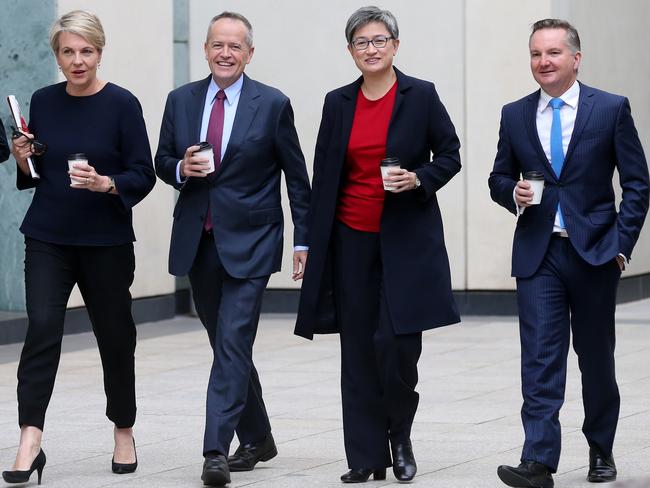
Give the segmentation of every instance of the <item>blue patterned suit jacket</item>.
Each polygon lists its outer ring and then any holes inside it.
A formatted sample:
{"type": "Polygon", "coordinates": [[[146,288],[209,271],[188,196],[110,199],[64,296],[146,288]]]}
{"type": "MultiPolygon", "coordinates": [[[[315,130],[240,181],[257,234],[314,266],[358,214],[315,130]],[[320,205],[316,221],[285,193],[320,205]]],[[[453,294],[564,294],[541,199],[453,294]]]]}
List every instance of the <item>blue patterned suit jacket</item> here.
{"type": "Polygon", "coordinates": [[[492,199],[510,211],[516,213],[513,190],[522,173],[533,170],[542,171],[545,177],[545,187],[541,204],[528,207],[518,220],[514,236],[512,259],[512,276],[526,278],[535,273],[543,259],[551,236],[558,202],[561,204],[565,226],[572,244],[580,256],[591,265],[602,265],[621,253],[630,259],[648,210],[649,186],[647,162],[631,114],[630,104],[627,98],[595,89],[581,83],[577,117],[561,174],[557,178],[539,140],[536,127],[536,112],[540,94],[540,90],[503,107],[496,159],[488,182],[492,199]],[[617,211],[613,180],[616,168],[622,190],[622,199],[617,211]]]}

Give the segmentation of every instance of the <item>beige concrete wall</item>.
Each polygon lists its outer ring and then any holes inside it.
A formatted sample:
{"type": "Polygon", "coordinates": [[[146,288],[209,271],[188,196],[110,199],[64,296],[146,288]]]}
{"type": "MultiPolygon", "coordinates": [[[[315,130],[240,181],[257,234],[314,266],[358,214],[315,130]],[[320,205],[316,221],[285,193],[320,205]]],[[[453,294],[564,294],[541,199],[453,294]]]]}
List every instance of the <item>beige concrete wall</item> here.
{"type": "MultiPolygon", "coordinates": [[[[627,96],[630,101],[634,120],[648,158],[650,154],[650,91],[647,86],[650,75],[650,64],[647,60],[647,48],[650,44],[650,32],[646,26],[650,17],[650,2],[643,0],[627,0],[616,3],[614,9],[612,2],[605,0],[572,0],[565,4],[566,15],[579,31],[583,55],[579,78],[583,83],[611,92],[627,96]]],[[[632,260],[625,275],[641,274],[650,272],[650,225],[646,224],[632,256],[632,260]]]]}
{"type": "MultiPolygon", "coordinates": [[[[78,8],[85,9],[98,15],[103,25],[107,41],[98,75],[101,79],[112,82],[129,90],[137,97],[142,105],[152,151],[157,147],[160,124],[167,94],[173,87],[173,59],[172,0],[157,1],[152,12],[152,2],[119,0],[109,2],[98,0],[58,0],[59,15],[78,8]]],[[[174,293],[175,287],[174,279],[167,273],[167,256],[173,207],[173,190],[158,181],[151,194],[134,209],[134,226],[137,240],[135,244],[136,260],[135,280],[131,290],[134,298],[174,293]]],[[[76,288],[70,300],[69,306],[78,306],[83,303],[76,288]]]]}
{"type": "Polygon", "coordinates": [[[466,155],[465,165],[468,182],[467,201],[467,267],[468,271],[467,288],[474,290],[514,289],[514,281],[510,276],[510,262],[513,234],[516,222],[515,216],[493,202],[490,198],[487,179],[493,165],[497,144],[501,109],[504,104],[520,98],[537,88],[529,68],[528,38],[531,24],[537,20],[551,16],[551,1],[513,1],[467,0],[466,5],[466,102],[467,106],[466,117],[467,130],[465,139],[466,155]]]}

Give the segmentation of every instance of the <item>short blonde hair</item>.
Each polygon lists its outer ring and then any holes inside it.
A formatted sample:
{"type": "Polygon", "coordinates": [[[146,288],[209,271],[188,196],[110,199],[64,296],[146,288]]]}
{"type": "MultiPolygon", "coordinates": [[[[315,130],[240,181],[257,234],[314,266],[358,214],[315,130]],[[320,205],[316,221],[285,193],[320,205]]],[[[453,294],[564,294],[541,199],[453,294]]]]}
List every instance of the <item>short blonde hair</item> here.
{"type": "Polygon", "coordinates": [[[82,10],[74,10],[60,17],[53,25],[50,31],[50,45],[55,54],[59,51],[59,37],[62,32],[68,32],[82,37],[101,52],[105,45],[105,34],[101,22],[97,16],[89,12],[82,10]]]}

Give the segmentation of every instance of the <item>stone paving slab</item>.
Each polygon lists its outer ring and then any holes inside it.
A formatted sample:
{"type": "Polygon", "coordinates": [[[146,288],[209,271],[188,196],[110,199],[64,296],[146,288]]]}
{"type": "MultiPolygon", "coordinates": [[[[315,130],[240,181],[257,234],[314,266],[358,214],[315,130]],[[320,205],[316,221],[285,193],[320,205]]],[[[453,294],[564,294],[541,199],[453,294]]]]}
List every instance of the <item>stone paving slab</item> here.
{"type": "MultiPolygon", "coordinates": [[[[109,471],[112,451],[112,427],[104,416],[105,401],[98,353],[91,333],[66,336],[56,387],[48,413],[43,445],[49,459],[43,475],[44,487],[200,487],[201,453],[205,391],[212,357],[206,335],[196,318],[180,317],[170,320],[138,326],[137,373],[138,419],[135,430],[140,468],[132,475],[115,476],[109,471]]],[[[413,443],[419,469],[414,486],[448,488],[486,488],[503,486],[495,475],[498,464],[517,464],[523,438],[520,417],[519,344],[517,322],[515,317],[467,317],[462,324],[425,333],[418,389],[422,398],[413,430],[413,443]]],[[[338,336],[320,336],[313,343],[292,335],[293,315],[266,315],[262,318],[254,353],[280,455],[249,473],[233,473],[231,487],[340,487],[339,476],[347,470],[343,448],[339,383],[340,362],[338,336]]],[[[650,455],[650,300],[619,306],[618,313],[617,371],[622,398],[621,417],[615,449],[620,481],[610,487],[650,488],[650,455]]],[[[586,488],[587,447],[580,429],[583,413],[576,356],[571,351],[566,400],[561,416],[563,428],[563,451],[555,487],[586,488]]],[[[10,468],[18,442],[15,384],[20,345],[0,346],[0,468],[10,468]]],[[[370,482],[370,487],[398,486],[390,471],[386,481],[370,482]]]]}

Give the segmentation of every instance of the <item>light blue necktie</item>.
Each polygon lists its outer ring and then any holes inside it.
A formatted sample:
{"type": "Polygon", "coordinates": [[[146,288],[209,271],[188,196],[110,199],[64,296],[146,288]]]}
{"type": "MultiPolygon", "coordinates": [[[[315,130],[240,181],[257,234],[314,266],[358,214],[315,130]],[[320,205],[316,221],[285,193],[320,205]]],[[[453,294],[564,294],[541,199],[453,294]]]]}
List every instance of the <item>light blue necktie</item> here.
{"type": "MultiPolygon", "coordinates": [[[[552,167],[556,175],[559,179],[564,161],[564,156],[562,130],[560,110],[561,106],[565,104],[561,98],[552,98],[549,103],[553,109],[553,116],[552,121],[550,142],[551,162],[552,167]]],[[[563,216],[558,202],[558,210],[560,226],[564,229],[565,228],[563,216]]]]}

